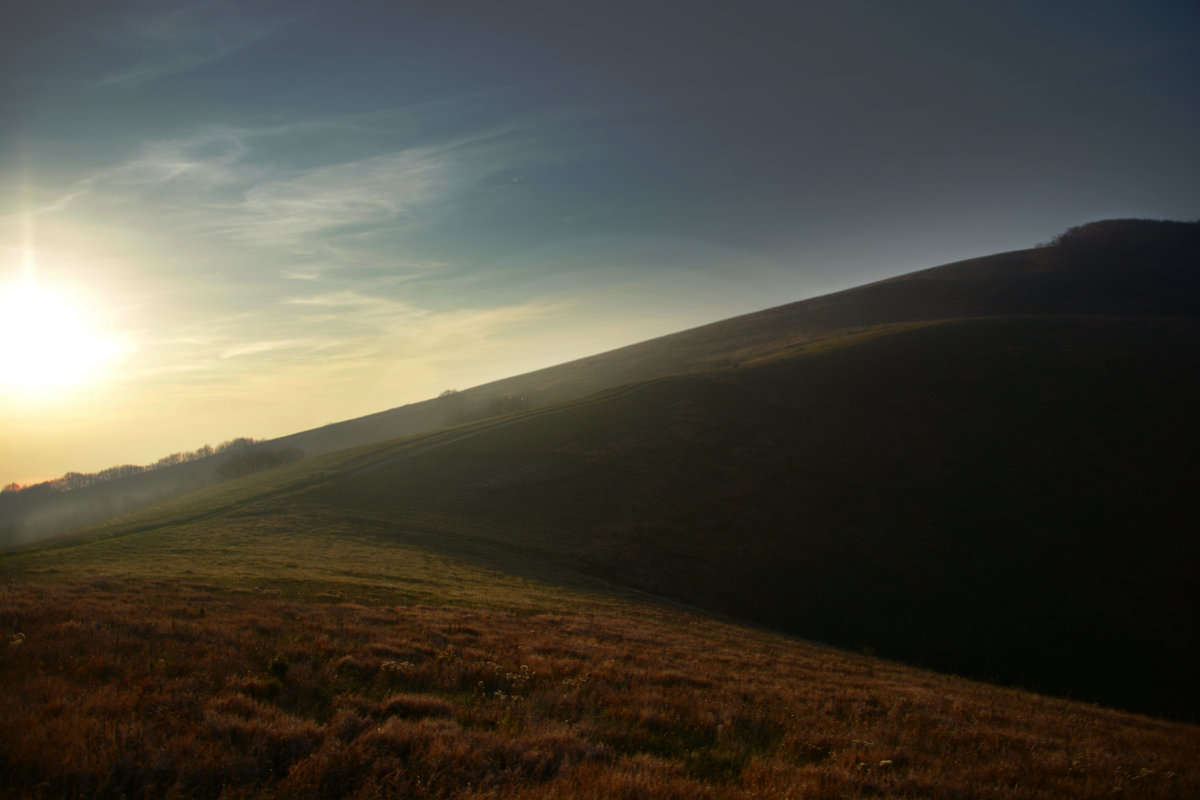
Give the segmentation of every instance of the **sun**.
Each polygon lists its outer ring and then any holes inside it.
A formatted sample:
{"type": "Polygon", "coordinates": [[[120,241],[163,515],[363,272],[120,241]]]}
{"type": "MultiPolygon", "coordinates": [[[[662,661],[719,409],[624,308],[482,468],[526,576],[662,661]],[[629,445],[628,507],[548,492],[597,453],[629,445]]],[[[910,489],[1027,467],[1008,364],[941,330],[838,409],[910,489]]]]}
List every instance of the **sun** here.
{"type": "Polygon", "coordinates": [[[74,300],[71,293],[42,287],[29,279],[19,284],[0,285],[0,388],[6,392],[41,400],[71,390],[87,387],[104,377],[106,368],[122,350],[120,341],[99,331],[91,313],[74,300]]]}

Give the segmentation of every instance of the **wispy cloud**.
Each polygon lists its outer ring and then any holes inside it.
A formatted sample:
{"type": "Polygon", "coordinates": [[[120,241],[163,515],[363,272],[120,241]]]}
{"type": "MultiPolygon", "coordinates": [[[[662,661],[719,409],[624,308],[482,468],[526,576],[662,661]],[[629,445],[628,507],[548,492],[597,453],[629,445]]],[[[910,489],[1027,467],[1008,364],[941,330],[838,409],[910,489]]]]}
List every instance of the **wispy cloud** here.
{"type": "Polygon", "coordinates": [[[399,299],[348,290],[291,298],[248,319],[230,315],[189,329],[186,341],[177,339],[142,348],[129,378],[144,386],[154,385],[156,396],[186,398],[190,403],[206,397],[215,403],[254,402],[291,402],[301,396],[319,396],[331,386],[350,387],[364,398],[387,397],[360,409],[361,413],[423,398],[448,386],[475,383],[501,376],[512,359],[529,358],[542,332],[562,325],[572,314],[571,302],[528,301],[495,308],[463,308],[439,311],[420,307],[399,299]]]}
{"type": "Polygon", "coordinates": [[[435,211],[438,204],[446,200],[461,181],[462,175],[452,154],[421,148],[394,152],[356,161],[308,170],[292,176],[261,183],[248,189],[240,203],[229,209],[227,232],[249,243],[266,246],[294,245],[316,238],[352,233],[385,225],[393,229],[404,227],[435,211]]]}
{"type": "Polygon", "coordinates": [[[288,23],[290,19],[278,17],[276,8],[269,17],[255,15],[250,5],[220,0],[207,0],[184,5],[168,4],[156,13],[129,16],[121,35],[124,44],[138,53],[133,65],[101,79],[97,86],[133,89],[162,77],[191,69],[217,61],[239,51],[272,34],[288,23]]]}
{"type": "Polygon", "coordinates": [[[186,138],[144,143],[138,155],[108,171],[104,176],[110,184],[138,185],[149,186],[171,183],[190,184],[202,189],[210,189],[252,181],[261,176],[263,172],[242,160],[248,149],[245,140],[254,132],[237,129],[219,128],[186,138]]]}
{"type": "Polygon", "coordinates": [[[298,315],[296,322],[303,327],[316,327],[343,341],[367,343],[370,352],[396,359],[423,358],[426,353],[432,358],[444,358],[456,351],[472,353],[501,351],[511,337],[531,325],[540,325],[570,313],[572,301],[541,299],[489,308],[462,308],[440,311],[421,307],[405,301],[353,290],[290,298],[283,305],[292,307],[298,315]]]}
{"type": "Polygon", "coordinates": [[[116,204],[130,205],[147,200],[149,193],[171,191],[202,201],[214,202],[215,193],[251,183],[264,175],[265,171],[241,160],[247,149],[244,139],[255,132],[231,128],[217,128],[187,137],[140,143],[135,155],[115,164],[78,177],[64,187],[55,188],[51,186],[31,187],[42,195],[35,201],[22,203],[19,214],[37,216],[66,211],[74,206],[90,202],[110,207],[116,204]]]}
{"type": "Polygon", "coordinates": [[[281,340],[250,342],[230,347],[220,353],[220,359],[228,359],[283,350],[291,350],[312,344],[312,339],[294,339],[292,340],[281,340]]]}
{"type": "Polygon", "coordinates": [[[283,303],[294,305],[328,307],[340,307],[355,306],[383,311],[390,315],[396,315],[399,311],[401,316],[407,316],[415,310],[403,303],[361,293],[355,290],[343,290],[336,292],[311,296],[286,298],[283,303]]]}
{"type": "Polygon", "coordinates": [[[152,387],[163,396],[223,398],[276,395],[267,378],[295,372],[295,384],[380,385],[404,372],[405,392],[431,391],[443,381],[460,384],[491,377],[518,351],[527,351],[536,334],[570,319],[571,310],[561,297],[485,296],[471,290],[453,298],[458,308],[446,307],[451,291],[471,270],[436,249],[440,233],[463,226],[462,210],[493,199],[496,173],[526,169],[562,154],[549,146],[540,119],[499,123],[474,131],[412,122],[425,108],[295,121],[277,125],[214,126],[179,137],[144,141],[131,156],[48,194],[45,213],[60,223],[103,221],[104,232],[125,225],[148,236],[131,235],[144,274],[162,275],[154,303],[145,299],[145,281],[128,284],[139,299],[140,350],[121,379],[152,387]],[[433,247],[405,246],[413,240],[433,247]]]}
{"type": "Polygon", "coordinates": [[[522,143],[509,125],[467,135],[447,137],[333,162],[300,167],[276,156],[279,152],[326,153],[326,149],[306,146],[311,136],[326,142],[381,123],[378,113],[367,121],[351,117],[258,127],[217,127],[185,137],[143,143],[133,158],[81,178],[41,205],[39,211],[60,212],[76,206],[132,209],[140,215],[139,223],[158,232],[205,236],[206,248],[222,242],[264,250],[280,275],[306,281],[332,268],[389,266],[423,272],[446,265],[441,259],[409,258],[397,242],[456,211],[473,190],[492,175],[535,157],[528,141],[522,143]]]}

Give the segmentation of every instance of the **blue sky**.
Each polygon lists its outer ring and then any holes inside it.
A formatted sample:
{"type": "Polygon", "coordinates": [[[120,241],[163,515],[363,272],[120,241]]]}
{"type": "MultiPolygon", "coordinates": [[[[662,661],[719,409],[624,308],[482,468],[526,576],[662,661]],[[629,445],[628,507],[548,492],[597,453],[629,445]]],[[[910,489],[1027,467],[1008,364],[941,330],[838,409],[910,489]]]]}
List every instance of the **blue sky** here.
{"type": "Polygon", "coordinates": [[[48,394],[0,390],[0,482],[34,480],[156,457],[237,436],[275,436],[375,411],[714,320],[953,260],[1038,244],[1071,225],[1106,217],[1200,218],[1200,14],[1193,4],[1152,2],[531,3],[51,2],[11,10],[0,40],[0,285],[34,279],[73,303],[91,335],[116,344],[87,381],[48,394]]]}

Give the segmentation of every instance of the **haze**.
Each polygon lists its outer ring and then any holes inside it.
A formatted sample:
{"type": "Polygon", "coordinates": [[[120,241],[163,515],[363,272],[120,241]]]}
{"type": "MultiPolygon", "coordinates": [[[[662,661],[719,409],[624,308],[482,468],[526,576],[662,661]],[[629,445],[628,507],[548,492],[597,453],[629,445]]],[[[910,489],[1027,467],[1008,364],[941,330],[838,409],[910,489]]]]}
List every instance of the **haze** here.
{"type": "Polygon", "coordinates": [[[43,348],[46,335],[32,320],[6,332],[6,345],[35,357],[5,361],[0,391],[0,481],[34,482],[74,470],[142,462],[237,436],[271,437],[377,411],[710,321],[960,258],[1036,245],[1076,223],[1111,217],[1200,218],[1200,12],[1181,3],[656,3],[107,3],[33,2],[7,11],[0,44],[0,289],[7,299],[34,284],[55,300],[39,318],[47,330],[70,330],[96,362],[68,381],[65,347],[43,348]],[[19,363],[46,370],[38,392],[13,377],[19,363]]]}

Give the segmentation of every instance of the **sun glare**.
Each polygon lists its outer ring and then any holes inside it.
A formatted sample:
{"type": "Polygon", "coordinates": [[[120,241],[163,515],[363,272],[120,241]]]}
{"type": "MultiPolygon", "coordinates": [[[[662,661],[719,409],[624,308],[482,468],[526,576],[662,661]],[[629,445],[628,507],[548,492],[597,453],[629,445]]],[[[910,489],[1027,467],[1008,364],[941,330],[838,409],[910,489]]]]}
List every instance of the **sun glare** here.
{"type": "Polygon", "coordinates": [[[7,392],[38,399],[46,399],[58,393],[91,385],[104,377],[104,370],[122,350],[120,342],[98,330],[91,315],[65,292],[46,289],[28,280],[23,283],[0,286],[0,381],[0,388],[7,392]]]}

